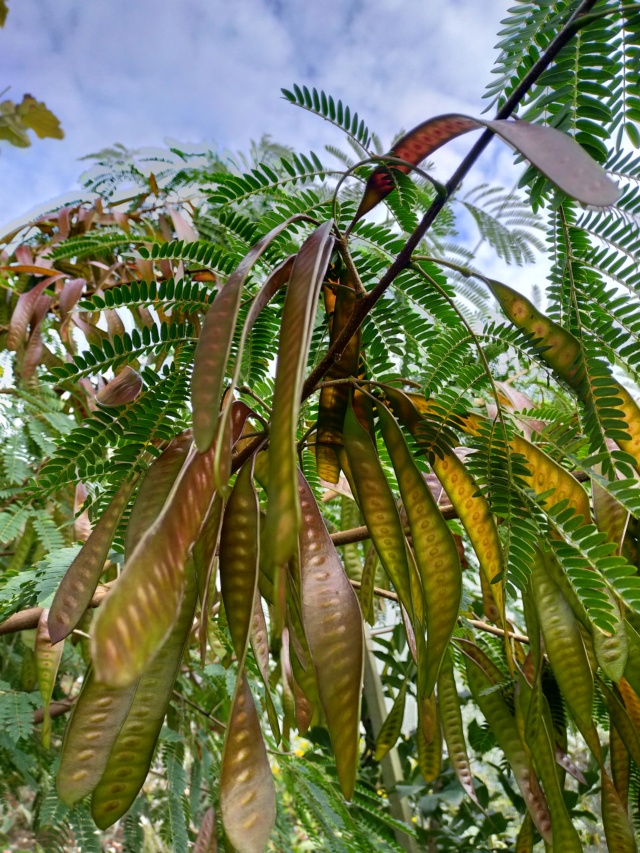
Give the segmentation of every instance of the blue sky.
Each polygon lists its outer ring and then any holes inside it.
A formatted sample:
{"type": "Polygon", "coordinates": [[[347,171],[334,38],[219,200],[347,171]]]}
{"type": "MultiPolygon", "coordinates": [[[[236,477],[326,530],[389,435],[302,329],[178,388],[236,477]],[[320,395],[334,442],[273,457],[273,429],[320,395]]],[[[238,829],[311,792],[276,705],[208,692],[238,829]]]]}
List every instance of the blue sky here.
{"type": "MultiPolygon", "coordinates": [[[[269,133],[274,140],[302,151],[322,151],[326,143],[343,144],[340,132],[310,113],[297,109],[282,99],[279,89],[296,83],[318,87],[349,104],[387,144],[396,134],[436,114],[455,111],[479,115],[487,104],[482,98],[496,52],[493,48],[510,0],[250,0],[155,0],[10,0],[6,27],[0,31],[0,89],[10,85],[8,96],[18,101],[27,92],[44,101],[59,116],[66,135],[63,141],[35,139],[31,148],[19,150],[0,143],[0,234],[65,194],[78,195],[78,178],[87,165],[78,159],[117,142],[132,148],[163,145],[166,140],[196,144],[205,142],[233,150],[248,150],[250,140],[269,133]]],[[[485,180],[511,187],[518,176],[510,150],[496,140],[468,180],[468,186],[485,180]]],[[[454,141],[436,154],[437,177],[447,178],[474,140],[471,135],[454,141]]],[[[486,245],[477,260],[486,262],[495,276],[502,270],[486,245]]],[[[516,273],[520,281],[533,275],[533,269],[516,273]]]]}

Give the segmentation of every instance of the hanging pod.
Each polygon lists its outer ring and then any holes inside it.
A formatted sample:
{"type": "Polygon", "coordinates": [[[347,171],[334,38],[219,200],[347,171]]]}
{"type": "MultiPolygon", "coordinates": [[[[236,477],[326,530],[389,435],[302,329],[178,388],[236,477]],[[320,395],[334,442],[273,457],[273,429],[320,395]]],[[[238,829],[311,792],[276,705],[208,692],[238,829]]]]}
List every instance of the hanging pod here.
{"type": "Polygon", "coordinates": [[[531,567],[531,581],[533,596],[548,658],[560,688],[575,721],[590,747],[599,750],[599,744],[592,716],[592,708],[594,692],[593,676],[580,631],[572,610],[559,588],[547,571],[544,553],[537,548],[536,557],[531,567]]]}
{"type": "Polygon", "coordinates": [[[474,657],[469,656],[472,644],[464,644],[466,670],[470,689],[478,706],[483,714],[499,745],[511,767],[515,779],[536,827],[546,842],[551,844],[551,819],[547,802],[541,790],[522,740],[515,720],[505,700],[499,691],[493,689],[497,683],[491,673],[486,671],[479,662],[483,656],[476,653],[480,651],[476,646],[474,657]]]}
{"type": "Polygon", "coordinates": [[[302,528],[299,541],[300,555],[302,619],[312,664],[316,674],[319,697],[325,714],[335,756],[340,786],[346,799],[351,800],[354,793],[358,758],[360,715],[364,660],[364,639],[361,613],[358,601],[327,530],[313,494],[302,474],[298,471],[298,490],[302,514],[302,528]]]}
{"type": "Polygon", "coordinates": [[[266,523],[266,561],[277,567],[285,563],[296,553],[301,514],[298,501],[296,473],[297,464],[296,432],[301,400],[302,386],[310,347],[311,337],[319,292],[330,257],[334,239],[331,233],[333,221],[329,220],[316,229],[302,245],[296,257],[290,277],[281,321],[270,431],[269,470],[267,489],[268,501],[266,523]]]}
{"type": "Polygon", "coordinates": [[[93,819],[100,829],[105,829],[117,821],[132,805],[147,776],[156,744],[169,704],[181,661],[188,641],[193,621],[197,594],[195,574],[192,567],[185,572],[185,582],[178,618],[161,648],[140,678],[128,713],[118,733],[109,755],[104,772],[93,792],[91,806],[93,819]]]}
{"type": "Polygon", "coordinates": [[[78,625],[90,603],[104,569],[111,545],[121,518],[137,483],[135,475],[130,481],[124,483],[117,491],[64,576],[55,594],[49,613],[48,628],[52,643],[57,643],[71,633],[78,625]]]}
{"type": "Polygon", "coordinates": [[[416,609],[420,610],[422,602],[414,601],[412,596],[411,573],[407,552],[407,546],[397,507],[378,457],[376,449],[367,430],[363,427],[350,403],[347,409],[344,425],[344,444],[347,462],[353,482],[352,487],[380,560],[398,595],[400,601],[412,619],[416,616],[416,609]]]}
{"type": "MultiPolygon", "coordinates": [[[[336,449],[343,446],[343,424],[350,393],[350,387],[347,383],[322,387],[320,394],[318,408],[316,440],[316,457],[319,476],[328,482],[337,483],[340,475],[340,465],[336,449]]],[[[335,280],[330,278],[324,283],[325,306],[330,318],[330,346],[339,338],[355,307],[356,297],[354,287],[346,270],[338,268],[335,280]]],[[[334,363],[324,377],[325,381],[338,380],[357,375],[361,342],[361,328],[349,341],[338,360],[334,363]]]]}
{"type": "Polygon", "coordinates": [[[54,688],[58,670],[64,648],[64,641],[59,641],[54,645],[51,640],[48,627],[49,610],[44,609],[41,614],[36,630],[35,645],[35,659],[37,680],[43,703],[44,713],[41,736],[42,744],[48,749],[50,745],[51,731],[51,719],[49,708],[54,688]]]}
{"type": "Polygon", "coordinates": [[[453,661],[451,653],[448,649],[444,655],[438,678],[438,703],[440,714],[440,718],[448,755],[455,773],[463,789],[476,804],[478,803],[473,780],[465,737],[458,690],[455,680],[453,661]]]}
{"type": "Polygon", "coordinates": [[[137,544],[116,585],[100,608],[92,626],[91,650],[97,679],[111,686],[123,687],[137,679],[156,655],[178,618],[185,581],[185,565],[213,497],[212,450],[202,455],[193,446],[167,497],[161,512],[137,544]]]}
{"type": "Polygon", "coordinates": [[[398,424],[385,406],[378,403],[377,408],[382,435],[393,465],[409,524],[413,550],[418,568],[425,601],[425,625],[427,633],[427,665],[425,691],[428,696],[435,687],[441,663],[457,622],[462,592],[462,578],[458,549],[451,533],[421,473],[417,467],[398,424]]]}

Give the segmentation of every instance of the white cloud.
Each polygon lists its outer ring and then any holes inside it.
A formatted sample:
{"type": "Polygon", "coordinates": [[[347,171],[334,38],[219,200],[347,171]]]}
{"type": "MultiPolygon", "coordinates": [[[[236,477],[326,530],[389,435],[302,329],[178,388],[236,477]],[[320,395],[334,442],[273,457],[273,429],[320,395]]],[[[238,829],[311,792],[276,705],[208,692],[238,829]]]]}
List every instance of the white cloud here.
{"type": "MultiPolygon", "coordinates": [[[[78,187],[77,179],[85,166],[77,158],[117,142],[135,148],[160,144],[168,137],[187,142],[209,141],[230,149],[243,149],[264,133],[299,150],[321,150],[326,143],[344,144],[340,132],[311,114],[293,107],[280,98],[280,88],[296,82],[323,89],[351,105],[387,145],[395,134],[439,113],[459,111],[478,115],[485,106],[482,95],[490,76],[496,35],[509,0],[450,0],[438,3],[421,0],[271,0],[182,0],[178,3],[160,3],[149,0],[79,3],[75,0],[25,0],[11,5],[6,27],[0,33],[0,84],[11,84],[11,98],[30,91],[59,115],[66,134],[64,141],[36,140],[31,148],[18,150],[3,144],[0,153],[0,223],[4,224],[29,210],[78,187]]],[[[516,176],[509,151],[496,141],[473,171],[468,183],[490,180],[512,185],[516,176]]],[[[454,141],[435,155],[437,176],[446,180],[475,139],[470,135],[454,141]]]]}

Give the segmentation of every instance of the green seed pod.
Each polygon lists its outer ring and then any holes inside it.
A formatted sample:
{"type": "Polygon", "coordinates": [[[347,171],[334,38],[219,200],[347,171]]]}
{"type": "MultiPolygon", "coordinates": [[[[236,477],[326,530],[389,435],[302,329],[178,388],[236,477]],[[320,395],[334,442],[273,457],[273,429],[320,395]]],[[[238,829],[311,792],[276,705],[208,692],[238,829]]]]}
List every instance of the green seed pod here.
{"type": "Polygon", "coordinates": [[[386,572],[394,586],[401,603],[412,617],[415,609],[412,599],[410,568],[407,553],[407,546],[396,503],[381,466],[376,450],[366,429],[362,426],[350,404],[347,409],[344,426],[344,440],[346,455],[353,477],[357,500],[379,557],[386,572]]]}
{"type": "Polygon", "coordinates": [[[302,617],[312,663],[316,674],[320,701],[325,714],[335,756],[341,789],[346,799],[350,800],[354,793],[358,756],[360,713],[364,660],[364,640],[360,607],[352,587],[347,578],[336,550],[329,535],[312,492],[304,477],[298,473],[298,487],[303,524],[300,540],[300,556],[302,617]]]}
{"type": "MultiPolygon", "coordinates": [[[[346,573],[350,580],[361,582],[363,570],[363,566],[358,547],[358,543],[353,542],[340,546],[346,573]]],[[[341,506],[340,529],[347,530],[359,526],[361,523],[359,510],[356,502],[343,494],[341,497],[341,506]]]]}
{"type": "Polygon", "coordinates": [[[448,755],[457,777],[462,787],[474,802],[478,803],[473,781],[464,732],[458,691],[455,680],[453,662],[451,654],[448,650],[444,656],[438,678],[438,702],[440,713],[440,718],[448,755]]]}
{"type": "MultiPolygon", "coordinates": [[[[543,785],[551,815],[553,842],[554,848],[567,853],[582,853],[583,848],[566,806],[558,776],[555,755],[555,743],[547,722],[551,718],[547,708],[547,714],[543,714],[534,739],[528,742],[535,765],[543,785]]],[[[528,718],[534,691],[520,674],[518,685],[518,700],[524,719],[528,718]]]]}
{"type": "Polygon", "coordinates": [[[534,825],[529,812],[526,812],[524,817],[516,840],[515,853],[533,853],[534,843],[534,825]]]}
{"type": "Polygon", "coordinates": [[[118,490],[65,574],[56,592],[49,613],[49,630],[52,642],[57,643],[71,633],[78,625],[90,603],[104,568],[111,544],[121,517],[128,503],[137,481],[135,476],[131,481],[123,484],[118,490]]]}
{"type": "Polygon", "coordinates": [[[601,807],[603,822],[608,849],[617,853],[637,853],[637,846],[634,832],[625,809],[613,783],[603,769],[601,773],[601,807]]]}
{"type": "Polygon", "coordinates": [[[610,735],[609,748],[612,780],[621,802],[628,812],[629,788],[631,764],[630,755],[618,731],[612,718],[610,716],[610,735]]]}
{"type": "Polygon", "coordinates": [[[394,468],[409,524],[414,552],[423,590],[426,608],[427,652],[427,666],[425,692],[429,695],[434,688],[442,660],[457,622],[462,592],[462,579],[459,555],[455,541],[422,475],[416,466],[411,453],[397,423],[385,406],[379,404],[377,408],[382,434],[394,468]]]}
{"type": "Polygon", "coordinates": [[[614,690],[609,689],[602,679],[599,679],[598,684],[611,718],[619,736],[622,740],[627,750],[637,765],[640,766],[640,739],[623,701],[619,693],[614,690]]]}
{"type": "Polygon", "coordinates": [[[361,584],[358,595],[362,612],[367,622],[372,626],[375,624],[374,601],[374,594],[376,575],[378,567],[380,563],[375,547],[371,545],[367,552],[362,573],[361,584]]]}
{"type": "Polygon", "coordinates": [[[404,680],[398,692],[392,707],[385,719],[376,738],[375,747],[375,760],[380,762],[395,745],[400,736],[404,715],[408,682],[404,680]]]}
{"type": "MultiPolygon", "coordinates": [[[[541,349],[540,358],[550,366],[576,393],[580,400],[593,399],[586,375],[581,344],[571,333],[547,317],[523,296],[500,282],[485,279],[509,320],[517,327],[532,334],[539,341],[538,345],[541,349]]],[[[640,407],[622,385],[611,378],[609,383],[615,390],[617,401],[614,407],[623,415],[628,427],[629,439],[616,438],[616,441],[620,448],[635,458],[636,465],[640,465],[640,407]]]]}
{"type": "Polygon", "coordinates": [[[545,556],[539,551],[531,569],[531,580],[534,600],[550,664],[573,717],[588,742],[597,736],[592,718],[592,707],[594,691],[592,670],[587,657],[579,628],[571,608],[557,585],[547,571],[545,556]]]}
{"type": "Polygon", "coordinates": [[[222,596],[232,639],[238,661],[243,662],[249,638],[256,594],[259,556],[259,507],[257,495],[253,483],[253,471],[251,461],[239,471],[225,511],[220,537],[220,560],[219,571],[222,596]]]}
{"type": "Polygon", "coordinates": [[[419,716],[418,729],[416,734],[417,740],[417,762],[424,781],[429,784],[435,781],[441,773],[442,767],[442,731],[436,703],[434,723],[428,740],[422,727],[419,716]]]}
{"type": "MultiPolygon", "coordinates": [[[[469,685],[476,702],[487,721],[500,747],[511,766],[515,778],[535,825],[545,841],[551,843],[551,820],[546,800],[541,791],[525,748],[520,736],[516,722],[500,692],[490,689],[496,685],[493,679],[474,659],[465,654],[465,660],[469,685]]],[[[471,644],[465,644],[464,649],[465,653],[471,644]]]]}
{"type": "Polygon", "coordinates": [[[503,581],[494,582],[504,571],[504,558],[496,524],[488,502],[481,494],[478,485],[461,460],[453,452],[441,458],[436,457],[433,461],[433,470],[441,482],[468,535],[482,570],[493,594],[499,613],[503,614],[503,581]]]}
{"type": "Polygon", "coordinates": [[[64,640],[52,645],[48,627],[49,610],[44,609],[41,614],[36,631],[35,648],[36,669],[38,685],[43,700],[44,714],[41,739],[44,746],[48,749],[50,745],[51,729],[51,718],[49,712],[49,708],[55,684],[57,674],[64,647],[64,640]]]}
{"type": "Polygon", "coordinates": [[[192,626],[197,595],[195,573],[189,570],[185,576],[185,583],[178,618],[168,637],[140,679],[128,714],[120,729],[108,759],[106,769],[93,793],[91,805],[92,815],[97,826],[103,830],[115,823],[131,806],[146,778],[156,744],[172,694],[173,689],[192,626]]]}
{"type": "Polygon", "coordinates": [[[296,551],[301,518],[297,492],[297,461],[296,432],[304,372],[306,368],[318,295],[334,242],[331,232],[334,222],[330,219],[313,232],[302,245],[293,266],[283,310],[273,400],[269,453],[268,502],[266,524],[267,561],[276,566],[286,563],[296,551]]]}
{"type": "Polygon", "coordinates": [[[274,785],[258,716],[246,677],[241,671],[237,684],[224,742],[220,779],[220,802],[223,825],[228,838],[239,853],[263,853],[275,822],[276,806],[274,785]]]}
{"type": "Polygon", "coordinates": [[[60,763],[56,781],[58,793],[64,803],[71,806],[92,792],[98,784],[105,770],[112,749],[129,711],[137,688],[137,682],[124,688],[109,688],[95,680],[91,667],[86,673],[83,685],[68,722],[63,742],[60,763]]]}

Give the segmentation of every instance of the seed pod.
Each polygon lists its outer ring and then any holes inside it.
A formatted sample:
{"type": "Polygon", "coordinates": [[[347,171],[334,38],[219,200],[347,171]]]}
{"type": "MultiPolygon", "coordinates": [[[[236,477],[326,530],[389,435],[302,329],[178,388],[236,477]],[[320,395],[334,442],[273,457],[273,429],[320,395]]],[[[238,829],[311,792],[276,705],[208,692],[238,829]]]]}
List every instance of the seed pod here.
{"type": "MultiPolygon", "coordinates": [[[[592,399],[592,394],[587,381],[581,343],[571,333],[544,315],[529,300],[506,285],[493,280],[484,279],[508,318],[517,327],[532,334],[538,340],[539,356],[546,363],[573,389],[581,400],[592,399]]],[[[616,438],[616,442],[621,449],[635,458],[637,467],[640,463],[640,408],[623,386],[612,378],[608,382],[614,388],[618,401],[614,407],[623,415],[626,422],[629,439],[616,438]]]]}
{"type": "Polygon", "coordinates": [[[637,853],[635,834],[629,820],[625,809],[612,782],[603,769],[601,773],[601,807],[603,822],[608,849],[617,853],[637,853]]]}
{"type": "Polygon", "coordinates": [[[441,458],[436,457],[433,461],[433,469],[440,480],[458,514],[460,521],[466,530],[483,572],[493,594],[499,613],[503,614],[503,581],[495,579],[500,577],[504,570],[504,557],[495,521],[489,505],[480,492],[478,485],[461,460],[452,452],[441,458]]]}
{"type": "Polygon", "coordinates": [[[458,550],[452,535],[429,489],[416,465],[400,429],[390,412],[381,404],[377,408],[382,434],[394,468],[410,527],[413,550],[418,568],[426,606],[427,654],[427,665],[425,689],[427,696],[434,689],[441,663],[457,621],[462,591],[462,579],[458,550]]]}
{"type": "Polygon", "coordinates": [[[185,583],[178,618],[162,647],[140,679],[128,714],[120,729],[108,759],[106,769],[92,795],[91,810],[96,825],[103,830],[115,823],[131,806],[146,778],[156,744],[171,697],[176,678],[192,626],[197,593],[194,571],[186,572],[185,583]]]}
{"type": "Polygon", "coordinates": [[[66,637],[77,627],[93,596],[104,568],[111,544],[121,517],[135,487],[137,478],[134,478],[120,487],[110,502],[85,543],[65,574],[56,592],[49,613],[49,630],[52,642],[57,643],[66,637]]]}
{"type": "Polygon", "coordinates": [[[50,745],[51,729],[51,719],[49,708],[55,684],[57,673],[64,647],[64,642],[59,642],[53,646],[50,636],[47,623],[49,611],[45,609],[41,614],[36,631],[35,648],[36,669],[38,685],[42,697],[44,713],[41,738],[43,746],[48,749],[50,745]]]}
{"type": "Polygon", "coordinates": [[[414,616],[414,603],[412,599],[411,583],[406,541],[395,501],[383,471],[375,448],[368,433],[358,420],[352,405],[348,405],[344,426],[344,439],[346,455],[357,492],[356,496],[374,545],[383,566],[398,594],[400,601],[410,615],[414,616]]]}
{"type": "Polygon", "coordinates": [[[419,717],[416,736],[417,740],[417,762],[424,781],[429,784],[435,781],[441,773],[442,767],[442,731],[436,703],[434,724],[428,740],[421,726],[421,718],[419,717]]]}
{"type": "Polygon", "coordinates": [[[354,791],[358,757],[360,710],[364,661],[364,641],[361,614],[357,598],[347,578],[336,550],[331,540],[311,490],[303,476],[298,473],[298,487],[303,519],[303,528],[300,538],[300,551],[302,616],[312,662],[316,673],[320,701],[325,714],[335,756],[341,789],[346,799],[351,800],[354,791]]]}
{"type": "Polygon", "coordinates": [[[549,179],[568,195],[586,204],[605,206],[614,204],[620,195],[620,190],[604,171],[572,137],[553,128],[524,121],[478,119],[462,114],[447,114],[431,118],[417,126],[397,140],[388,155],[405,163],[390,162],[377,167],[370,176],[354,220],[355,223],[390,193],[396,187],[393,172],[410,173],[412,165],[418,164],[440,147],[461,134],[484,127],[492,131],[517,150],[549,179]]]}
{"type": "Polygon", "coordinates": [[[115,587],[100,608],[92,626],[91,650],[97,679],[115,687],[124,687],[138,678],[158,651],[178,618],[185,581],[185,567],[188,555],[198,535],[213,494],[212,451],[201,455],[194,447],[185,462],[160,514],[138,543],[115,587]]]}
{"type": "Polygon", "coordinates": [[[238,661],[243,662],[249,639],[256,595],[259,554],[259,504],[253,481],[253,468],[250,460],[239,472],[225,511],[220,537],[220,562],[219,571],[222,596],[232,639],[238,661]]]}
{"type": "Polygon", "coordinates": [[[297,256],[292,270],[282,315],[273,401],[270,436],[267,520],[267,561],[276,566],[286,563],[295,554],[300,526],[300,508],[298,502],[296,478],[297,463],[296,432],[303,378],[306,367],[318,294],[330,256],[333,243],[331,232],[333,221],[329,220],[319,227],[303,244],[297,256]]]}
{"type": "Polygon", "coordinates": [[[609,726],[610,734],[609,746],[612,781],[622,804],[628,812],[629,789],[631,763],[629,753],[611,717],[609,726]]]}
{"type": "Polygon", "coordinates": [[[500,747],[511,766],[515,778],[535,825],[545,841],[551,844],[551,821],[547,803],[541,791],[520,736],[516,722],[501,694],[489,688],[494,687],[494,681],[476,661],[465,655],[465,660],[469,685],[476,702],[487,721],[500,747]]]}
{"type": "Polygon", "coordinates": [[[250,636],[251,647],[265,688],[265,701],[270,727],[276,743],[280,743],[280,730],[278,717],[271,694],[271,687],[269,681],[269,643],[268,632],[260,595],[256,590],[250,636]]]}
{"type": "Polygon", "coordinates": [[[66,805],[71,806],[92,792],[98,784],[105,770],[110,755],[122,725],[130,709],[137,687],[137,681],[124,688],[109,688],[95,680],[91,667],[86,674],[81,691],[74,705],[66,728],[56,783],[59,796],[66,805]]]}
{"type": "Polygon", "coordinates": [[[194,544],[192,552],[198,585],[198,595],[201,605],[201,616],[199,630],[199,639],[201,659],[203,667],[206,655],[207,632],[211,607],[211,597],[215,594],[216,572],[218,561],[216,550],[218,545],[224,507],[224,499],[219,495],[215,493],[199,534],[194,544]]]}
{"type": "Polygon", "coordinates": [[[212,806],[206,811],[201,823],[200,829],[193,848],[193,853],[217,853],[218,848],[216,830],[215,812],[212,806]]]}
{"type": "Polygon", "coordinates": [[[453,662],[451,653],[447,650],[444,656],[438,678],[438,703],[442,728],[449,758],[458,779],[463,789],[476,804],[478,803],[473,781],[464,733],[459,696],[455,680],[453,662]]]}
{"type": "Polygon", "coordinates": [[[205,453],[210,447],[216,433],[225,372],[232,344],[245,281],[252,267],[273,240],[301,216],[296,215],[279,224],[253,246],[231,275],[215,299],[205,318],[196,349],[191,389],[194,424],[194,438],[201,453],[205,453]]]}
{"type": "Polygon", "coordinates": [[[624,673],[624,677],[636,694],[640,697],[640,636],[635,630],[628,620],[625,620],[625,629],[628,641],[628,655],[627,662],[624,673]]]}
{"type": "Polygon", "coordinates": [[[579,728],[591,746],[590,739],[597,738],[592,718],[592,707],[594,691],[592,673],[577,622],[569,605],[559,588],[546,570],[546,559],[540,551],[531,568],[531,580],[534,600],[550,664],[569,708],[579,728]]]}
{"type": "MultiPolygon", "coordinates": [[[[316,441],[316,457],[319,476],[330,483],[338,483],[340,467],[336,449],[343,445],[342,435],[344,418],[349,399],[350,389],[348,384],[322,387],[319,398],[316,441]]],[[[330,322],[330,345],[337,339],[351,316],[356,300],[355,292],[347,271],[343,270],[338,278],[337,295],[333,296],[333,292],[330,288],[331,280],[324,287],[326,308],[332,315],[330,322]]],[[[330,369],[325,376],[326,380],[344,379],[352,375],[357,375],[361,340],[361,329],[350,339],[340,358],[330,369]]]]}
{"type": "Polygon", "coordinates": [[[125,560],[129,559],[139,541],[156,520],[163,508],[167,498],[188,455],[193,440],[189,432],[184,432],[171,440],[161,455],[154,460],[145,474],[136,495],[131,511],[125,534],[125,560]]]}
{"type": "Polygon", "coordinates": [[[220,802],[223,825],[227,836],[239,853],[263,853],[275,822],[276,807],[273,780],[256,709],[246,677],[241,671],[233,700],[224,743],[220,777],[220,802]]]}
{"type": "Polygon", "coordinates": [[[387,715],[378,733],[375,744],[375,760],[380,762],[395,745],[400,736],[404,717],[408,684],[408,680],[404,680],[398,692],[391,709],[387,715]]]}
{"type": "MultiPolygon", "coordinates": [[[[341,551],[346,573],[350,580],[354,581],[361,582],[362,578],[363,566],[358,547],[358,543],[346,543],[341,546],[341,551]]],[[[341,510],[340,521],[340,530],[349,530],[360,525],[360,512],[357,503],[346,495],[342,495],[340,499],[341,510]]]]}
{"type": "Polygon", "coordinates": [[[623,701],[619,694],[614,690],[610,690],[603,681],[599,679],[599,687],[610,715],[618,734],[622,740],[626,749],[634,760],[636,764],[640,766],[640,739],[623,701]]]}
{"type": "MultiPolygon", "coordinates": [[[[229,399],[233,399],[242,367],[244,350],[246,342],[256,320],[269,301],[282,286],[288,282],[296,256],[291,256],[273,270],[254,297],[250,308],[247,314],[235,355],[231,382],[227,389],[226,395],[229,399]]],[[[220,446],[216,448],[214,460],[217,488],[225,494],[230,471],[225,469],[221,452],[225,442],[221,442],[220,446]]],[[[229,432],[229,421],[234,419],[233,409],[223,404],[217,429],[218,435],[222,436],[229,432]]],[[[235,433],[235,426],[231,431],[235,433]]]]}
{"type": "Polygon", "coordinates": [[[374,593],[376,574],[379,563],[379,558],[374,546],[372,544],[367,552],[362,573],[361,584],[358,595],[362,613],[367,622],[371,625],[375,624],[374,603],[374,593]]]}
{"type": "Polygon", "coordinates": [[[526,812],[523,819],[516,841],[515,849],[515,853],[533,853],[534,843],[534,825],[529,812],[526,812]]]}
{"type": "Polygon", "coordinates": [[[629,645],[625,625],[618,602],[611,592],[605,589],[616,618],[614,630],[610,633],[606,633],[595,625],[590,626],[595,656],[604,673],[615,682],[619,681],[623,676],[627,661],[629,645]]]}
{"type": "MultiPolygon", "coordinates": [[[[546,718],[551,716],[547,713],[542,716],[534,739],[528,743],[538,773],[541,779],[551,815],[554,848],[567,853],[582,853],[583,848],[566,806],[557,773],[555,757],[555,745],[546,718]]],[[[521,674],[518,684],[518,698],[520,707],[525,718],[529,716],[533,691],[521,674]]]]}

